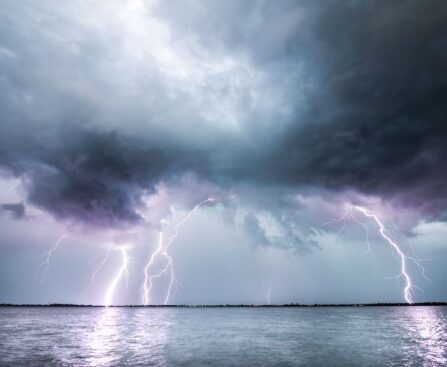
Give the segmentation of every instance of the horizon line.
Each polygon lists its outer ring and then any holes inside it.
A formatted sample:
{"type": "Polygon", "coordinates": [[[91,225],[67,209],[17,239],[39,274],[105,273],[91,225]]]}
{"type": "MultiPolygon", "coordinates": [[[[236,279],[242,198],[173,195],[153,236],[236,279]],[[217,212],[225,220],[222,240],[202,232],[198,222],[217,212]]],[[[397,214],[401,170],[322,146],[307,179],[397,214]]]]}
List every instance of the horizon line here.
{"type": "Polygon", "coordinates": [[[407,307],[416,306],[447,306],[446,300],[441,302],[423,302],[407,303],[399,302],[395,303],[391,302],[361,303],[325,303],[303,304],[297,303],[275,304],[174,304],[166,305],[162,304],[158,305],[142,305],[138,304],[118,305],[83,304],[69,303],[55,303],[37,304],[26,303],[22,304],[18,303],[0,303],[0,307],[80,307],[103,308],[233,308],[239,307],[242,308],[263,308],[300,307],[304,308],[319,307],[366,307],[389,306],[403,306],[407,307]]]}

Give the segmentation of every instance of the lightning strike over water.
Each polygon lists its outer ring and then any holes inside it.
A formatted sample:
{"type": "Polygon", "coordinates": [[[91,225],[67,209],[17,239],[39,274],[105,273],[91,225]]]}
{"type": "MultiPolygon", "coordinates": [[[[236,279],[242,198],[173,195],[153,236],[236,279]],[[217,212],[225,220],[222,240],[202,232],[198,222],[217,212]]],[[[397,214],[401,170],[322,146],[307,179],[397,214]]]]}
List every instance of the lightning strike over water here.
{"type": "Polygon", "coordinates": [[[360,225],[364,228],[366,235],[365,240],[367,244],[369,253],[372,253],[369,238],[369,230],[367,225],[355,217],[354,211],[361,212],[365,217],[373,219],[378,227],[380,235],[396,253],[401,266],[397,278],[403,278],[405,282],[403,293],[403,297],[408,304],[412,304],[414,301],[411,292],[412,288],[418,288],[413,284],[407,268],[408,260],[411,260],[418,268],[422,270],[422,274],[425,279],[425,268],[420,264],[420,260],[405,255],[400,247],[386,232],[385,226],[376,214],[363,207],[355,205],[347,204],[348,206],[346,212],[341,217],[332,219],[324,224],[324,226],[334,223],[343,221],[343,225],[338,232],[340,232],[344,229],[348,220],[352,221],[360,225]]]}
{"type": "Polygon", "coordinates": [[[46,256],[45,260],[40,264],[37,270],[37,274],[39,274],[41,270],[42,269],[43,269],[42,274],[39,281],[39,285],[43,282],[49,270],[52,255],[58,248],[60,244],[65,237],[67,233],[63,233],[54,243],[53,245],[47,253],[46,256]]]}
{"type": "Polygon", "coordinates": [[[159,241],[156,249],[151,255],[149,260],[144,269],[145,281],[144,279],[143,290],[142,303],[146,306],[150,304],[150,295],[154,280],[161,277],[165,274],[169,274],[169,283],[164,301],[164,305],[167,305],[171,296],[172,288],[176,280],[176,278],[173,266],[173,260],[168,251],[173,242],[178,236],[178,231],[181,226],[188,221],[196,210],[204,204],[214,202],[216,198],[210,197],[195,205],[180,222],[175,225],[173,235],[170,237],[165,246],[163,246],[163,236],[161,231],[160,234],[159,241]],[[165,258],[166,264],[159,272],[151,275],[150,270],[158,256],[161,256],[165,258]]]}
{"type": "Polygon", "coordinates": [[[379,228],[379,231],[381,235],[395,251],[398,255],[400,260],[401,266],[400,276],[404,278],[405,282],[404,293],[404,298],[408,304],[413,304],[413,299],[411,294],[411,290],[413,287],[411,279],[407,271],[407,258],[400,248],[398,244],[393,241],[385,232],[385,229],[383,224],[378,217],[378,216],[362,207],[358,206],[354,206],[354,209],[358,210],[367,217],[374,219],[379,228]]]}
{"type": "Polygon", "coordinates": [[[143,290],[142,302],[144,305],[148,305],[150,300],[149,298],[150,296],[150,292],[152,285],[152,277],[149,278],[149,271],[157,256],[162,250],[163,248],[163,234],[161,231],[159,234],[159,240],[158,245],[156,249],[151,255],[149,262],[145,265],[144,271],[145,281],[144,279],[143,290]]]}
{"type": "Polygon", "coordinates": [[[126,285],[128,282],[128,278],[129,274],[128,267],[128,261],[129,259],[127,253],[127,249],[125,248],[121,248],[120,251],[121,251],[122,259],[122,263],[117,273],[109,286],[105,295],[104,305],[107,306],[111,306],[112,304],[114,292],[116,287],[118,283],[124,275],[126,278],[126,285]]]}

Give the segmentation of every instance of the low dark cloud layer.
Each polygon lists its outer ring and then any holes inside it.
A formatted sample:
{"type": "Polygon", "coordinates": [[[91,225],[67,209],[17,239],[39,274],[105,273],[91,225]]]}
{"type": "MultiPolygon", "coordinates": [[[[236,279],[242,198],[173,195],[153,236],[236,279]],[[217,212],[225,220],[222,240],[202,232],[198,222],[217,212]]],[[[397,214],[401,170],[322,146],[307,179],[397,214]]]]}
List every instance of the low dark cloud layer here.
{"type": "MultiPolygon", "coordinates": [[[[142,38],[141,45],[130,43],[141,33],[117,33],[115,47],[111,47],[114,32],[108,39],[107,30],[116,31],[106,20],[95,15],[104,15],[103,8],[89,9],[85,15],[99,22],[89,33],[88,25],[65,13],[66,21],[51,12],[57,12],[57,4],[46,0],[35,11],[42,21],[32,22],[29,9],[7,2],[1,12],[0,41],[0,119],[0,165],[11,174],[24,178],[28,189],[28,200],[58,217],[99,225],[113,225],[138,222],[142,195],[153,192],[160,181],[172,182],[187,173],[229,188],[242,183],[257,188],[269,186],[286,190],[313,189],[339,192],[347,190],[397,200],[417,209],[425,215],[438,216],[446,209],[447,195],[443,187],[446,181],[447,97],[447,4],[438,0],[391,3],[386,1],[366,2],[260,2],[249,6],[234,2],[188,5],[187,23],[181,9],[167,1],[152,8],[153,27],[166,27],[171,31],[166,49],[151,39],[142,38]],[[23,29],[27,22],[31,22],[34,34],[23,29]],[[173,55],[169,46],[181,53],[173,55]]],[[[73,12],[84,3],[73,2],[66,10],[73,12]]],[[[257,228],[257,219],[251,218],[250,225],[257,228]]]]}
{"type": "Polygon", "coordinates": [[[14,219],[21,219],[25,217],[25,205],[22,203],[7,203],[5,204],[1,204],[0,207],[1,211],[2,211],[8,214],[14,219]]]}
{"type": "Polygon", "coordinates": [[[304,127],[297,125],[289,131],[272,163],[278,170],[274,176],[281,176],[291,183],[302,183],[335,189],[353,189],[367,194],[404,197],[407,203],[420,206],[427,210],[445,210],[447,196],[443,187],[447,179],[445,167],[447,132],[447,110],[445,104],[447,89],[446,61],[447,57],[447,18],[446,5],[438,1],[421,2],[411,1],[395,3],[379,2],[345,4],[331,3],[324,8],[318,28],[319,51],[324,58],[319,63],[321,78],[320,90],[305,117],[307,121],[304,127]]]}
{"type": "MultiPolygon", "coordinates": [[[[58,218],[69,219],[93,225],[115,225],[138,222],[142,219],[137,213],[138,208],[142,206],[141,198],[143,194],[153,193],[155,186],[160,180],[170,178],[195,167],[200,160],[198,155],[191,152],[180,154],[174,149],[166,151],[159,147],[146,145],[140,140],[121,136],[116,133],[101,133],[70,128],[56,131],[44,131],[33,135],[18,133],[10,144],[4,140],[1,150],[2,165],[15,175],[24,177],[28,190],[28,199],[36,205],[50,212],[58,218]]],[[[10,206],[3,209],[13,210],[10,206]]]]}

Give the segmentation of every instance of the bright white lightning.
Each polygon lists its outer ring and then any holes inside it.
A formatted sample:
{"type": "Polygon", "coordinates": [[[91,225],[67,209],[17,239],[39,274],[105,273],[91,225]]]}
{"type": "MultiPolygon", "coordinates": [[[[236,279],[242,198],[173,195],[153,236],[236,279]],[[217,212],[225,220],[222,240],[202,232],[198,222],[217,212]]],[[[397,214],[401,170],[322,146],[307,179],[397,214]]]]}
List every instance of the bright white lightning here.
{"type": "Polygon", "coordinates": [[[152,285],[152,277],[149,278],[149,271],[157,256],[162,250],[163,248],[163,234],[161,231],[159,234],[159,241],[156,250],[151,254],[149,262],[145,265],[144,271],[145,281],[144,279],[143,290],[142,302],[144,305],[148,305],[150,301],[149,296],[150,298],[150,292],[152,285]]]}
{"type": "Polygon", "coordinates": [[[354,206],[354,209],[358,210],[368,218],[373,218],[379,228],[379,231],[381,235],[395,251],[397,253],[400,260],[401,266],[400,276],[404,278],[405,282],[404,293],[404,298],[408,304],[413,304],[413,299],[411,294],[411,290],[413,286],[411,279],[407,271],[407,258],[400,248],[398,244],[393,241],[385,232],[384,226],[380,220],[377,215],[360,206],[354,206]]]}
{"type": "Polygon", "coordinates": [[[348,220],[350,220],[360,225],[365,229],[366,237],[365,239],[368,247],[368,252],[372,253],[369,238],[369,231],[368,227],[354,216],[354,210],[359,212],[368,218],[372,218],[379,228],[379,233],[383,239],[387,242],[397,255],[398,259],[400,262],[400,272],[398,276],[399,278],[403,278],[405,282],[403,293],[403,297],[408,304],[412,304],[413,300],[411,292],[412,288],[416,288],[413,284],[407,268],[408,259],[417,265],[422,271],[423,276],[425,277],[425,268],[420,263],[421,260],[406,256],[397,243],[387,235],[384,225],[377,215],[371,211],[363,207],[349,204],[346,212],[341,217],[332,219],[323,225],[326,225],[343,221],[344,225],[340,228],[339,232],[344,229],[348,220]]]}
{"type": "Polygon", "coordinates": [[[128,262],[129,258],[128,257],[126,248],[121,248],[122,262],[122,263],[117,273],[109,286],[105,295],[104,305],[107,306],[111,306],[112,304],[114,292],[116,287],[118,283],[124,275],[126,278],[126,285],[128,282],[128,278],[129,274],[128,267],[128,262]]]}
{"type": "Polygon", "coordinates": [[[45,278],[48,272],[50,266],[51,258],[53,254],[58,248],[60,244],[65,237],[67,233],[63,233],[54,243],[48,252],[47,252],[45,260],[40,264],[37,270],[38,275],[43,267],[43,271],[40,279],[39,284],[41,284],[45,278]]]}
{"type": "Polygon", "coordinates": [[[159,242],[157,247],[151,255],[149,260],[144,269],[145,281],[144,279],[143,290],[142,303],[146,306],[150,304],[150,295],[154,280],[161,277],[165,274],[169,274],[169,283],[164,301],[164,305],[167,305],[171,296],[172,288],[176,280],[176,278],[173,266],[173,260],[168,251],[169,248],[178,235],[179,228],[190,219],[194,212],[201,206],[207,203],[214,202],[216,198],[210,197],[195,205],[182,220],[175,225],[173,235],[170,237],[165,246],[163,246],[163,236],[161,231],[160,233],[159,242]],[[159,255],[165,257],[166,265],[158,273],[150,275],[150,270],[155,260],[159,255]]]}

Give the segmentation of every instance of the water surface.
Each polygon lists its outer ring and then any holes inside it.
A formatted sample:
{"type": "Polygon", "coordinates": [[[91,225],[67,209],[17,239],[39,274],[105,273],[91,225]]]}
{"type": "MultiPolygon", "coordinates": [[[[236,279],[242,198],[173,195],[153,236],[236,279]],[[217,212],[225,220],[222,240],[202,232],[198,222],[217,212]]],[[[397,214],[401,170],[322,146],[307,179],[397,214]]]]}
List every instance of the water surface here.
{"type": "Polygon", "coordinates": [[[424,307],[272,308],[47,308],[0,308],[0,365],[5,366],[314,366],[425,366],[447,366],[447,307],[441,306],[424,307]]]}

